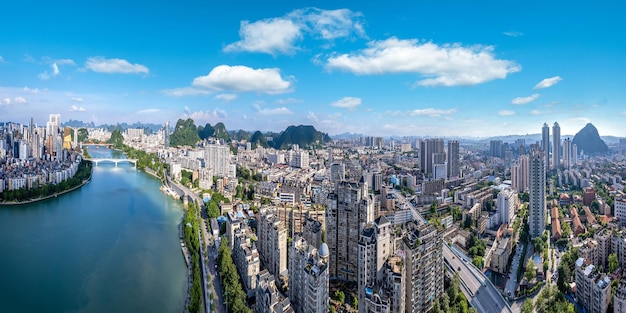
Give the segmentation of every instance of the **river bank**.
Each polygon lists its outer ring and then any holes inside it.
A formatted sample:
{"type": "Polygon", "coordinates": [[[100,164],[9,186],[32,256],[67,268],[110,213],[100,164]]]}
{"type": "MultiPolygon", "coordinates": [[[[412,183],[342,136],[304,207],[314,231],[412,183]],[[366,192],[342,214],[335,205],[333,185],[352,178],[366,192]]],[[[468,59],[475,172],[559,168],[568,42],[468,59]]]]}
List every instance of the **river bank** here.
{"type": "Polygon", "coordinates": [[[93,172],[93,168],[89,177],[81,182],[81,184],[64,191],[56,193],[52,195],[47,196],[23,201],[16,201],[6,202],[4,201],[0,202],[0,206],[17,206],[29,204],[47,200],[53,198],[69,193],[82,187],[91,181],[92,176],[93,172]]]}

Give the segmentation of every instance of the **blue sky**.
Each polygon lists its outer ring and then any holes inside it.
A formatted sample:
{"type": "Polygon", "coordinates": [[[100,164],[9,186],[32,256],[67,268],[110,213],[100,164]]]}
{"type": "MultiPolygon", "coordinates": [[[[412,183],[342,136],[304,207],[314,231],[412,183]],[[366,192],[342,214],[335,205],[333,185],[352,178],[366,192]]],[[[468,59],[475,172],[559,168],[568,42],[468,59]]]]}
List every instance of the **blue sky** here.
{"type": "Polygon", "coordinates": [[[49,113],[61,113],[62,120],[75,119],[99,123],[136,122],[160,123],[192,116],[197,124],[224,122],[229,129],[280,130],[291,124],[310,124],[330,134],[353,132],[371,135],[474,136],[538,133],[544,122],[558,121],[564,134],[573,134],[592,121],[602,135],[626,136],[622,122],[626,117],[626,52],[624,6],[617,1],[579,5],[568,2],[527,1],[522,3],[447,1],[392,1],[384,5],[361,1],[235,1],[219,3],[215,1],[110,1],[13,1],[4,5],[0,30],[0,119],[26,123],[32,115],[37,123],[44,123],[49,113]]]}

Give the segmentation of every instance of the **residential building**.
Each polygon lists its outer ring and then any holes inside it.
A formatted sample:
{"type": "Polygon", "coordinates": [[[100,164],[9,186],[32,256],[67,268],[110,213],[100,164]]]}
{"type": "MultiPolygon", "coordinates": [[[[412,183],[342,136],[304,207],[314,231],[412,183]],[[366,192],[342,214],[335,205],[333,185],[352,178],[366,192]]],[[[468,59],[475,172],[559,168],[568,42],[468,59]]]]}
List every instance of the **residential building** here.
{"type": "Polygon", "coordinates": [[[613,298],[614,313],[626,313],[626,279],[622,278],[616,290],[615,289],[615,294],[613,298]]]}
{"type": "Polygon", "coordinates": [[[330,267],[330,277],[335,277],[344,281],[357,282],[358,256],[358,243],[360,234],[366,225],[374,220],[374,200],[372,195],[368,194],[368,184],[362,181],[359,183],[343,181],[337,183],[335,191],[329,194],[326,215],[327,242],[330,250],[329,269],[330,267]]]}
{"type": "Polygon", "coordinates": [[[560,141],[560,128],[559,123],[555,122],[552,129],[553,133],[552,152],[552,169],[559,169],[560,167],[561,152],[560,141]]]}
{"type": "Polygon", "coordinates": [[[599,273],[594,265],[590,264],[583,258],[579,258],[576,262],[576,272],[575,276],[576,286],[576,293],[575,293],[577,301],[588,313],[606,313],[610,300],[611,290],[609,277],[606,276],[599,273]]]}
{"type": "Polygon", "coordinates": [[[511,174],[512,188],[519,192],[526,192],[529,188],[529,155],[523,155],[518,158],[517,163],[511,166],[511,174]]]}
{"type": "Polygon", "coordinates": [[[536,152],[530,157],[529,164],[529,188],[530,192],[529,215],[530,237],[534,238],[542,235],[546,224],[545,218],[546,214],[546,196],[545,192],[546,184],[546,169],[544,163],[544,158],[542,158],[541,153],[536,152]]]}
{"type": "Polygon", "coordinates": [[[260,253],[262,264],[276,277],[287,275],[287,229],[279,217],[276,209],[262,208],[259,212],[259,217],[257,225],[257,234],[258,238],[257,247],[260,253]]]}
{"type": "Polygon", "coordinates": [[[230,161],[231,155],[230,149],[227,145],[218,143],[214,143],[212,144],[207,144],[204,150],[205,166],[211,169],[213,174],[219,177],[224,177],[235,178],[235,171],[234,171],[230,161]]]}
{"type": "Polygon", "coordinates": [[[328,263],[329,251],[328,247],[325,243],[321,244],[319,250],[310,244],[302,237],[296,236],[290,248],[289,269],[289,291],[290,299],[296,313],[322,313],[327,312],[328,308],[329,288],[329,276],[328,263]]]}
{"type": "Polygon", "coordinates": [[[447,171],[448,179],[456,178],[460,177],[460,169],[459,162],[460,158],[459,153],[459,140],[450,140],[448,141],[447,164],[447,171]]]}
{"type": "Polygon", "coordinates": [[[615,199],[614,204],[614,216],[618,218],[619,218],[619,222],[622,226],[626,225],[626,198],[621,198],[623,199],[615,199]]]}
{"type": "Polygon", "coordinates": [[[392,243],[391,224],[386,217],[382,216],[376,219],[373,224],[367,225],[361,233],[358,245],[358,295],[359,303],[364,303],[366,296],[366,288],[373,289],[381,283],[382,279],[382,272],[384,264],[388,258],[393,252],[392,243]]]}
{"type": "Polygon", "coordinates": [[[514,216],[517,205],[517,201],[518,197],[516,192],[508,188],[505,188],[499,192],[497,200],[497,206],[499,214],[501,219],[501,223],[506,224],[510,224],[514,216]]]}
{"type": "Polygon", "coordinates": [[[281,294],[276,285],[274,277],[266,270],[259,272],[257,277],[258,285],[255,291],[256,303],[254,311],[256,313],[295,313],[295,312],[290,302],[290,299],[281,294]]]}
{"type": "Polygon", "coordinates": [[[444,270],[442,249],[443,241],[442,233],[438,232],[435,226],[431,224],[423,224],[418,226],[416,222],[410,222],[404,225],[404,230],[402,242],[404,254],[404,263],[407,268],[407,277],[405,286],[406,294],[405,311],[414,313],[421,312],[427,312],[432,310],[434,302],[439,300],[444,291],[444,270]]]}
{"type": "Polygon", "coordinates": [[[491,259],[490,266],[492,271],[503,274],[507,274],[507,270],[506,267],[508,263],[508,260],[511,254],[512,250],[512,246],[511,241],[509,236],[500,240],[500,242],[491,259]]]}
{"type": "Polygon", "coordinates": [[[541,149],[543,152],[544,162],[544,166],[546,166],[547,171],[550,167],[550,150],[549,131],[549,127],[547,123],[544,123],[543,127],[542,128],[542,136],[541,149]]]}

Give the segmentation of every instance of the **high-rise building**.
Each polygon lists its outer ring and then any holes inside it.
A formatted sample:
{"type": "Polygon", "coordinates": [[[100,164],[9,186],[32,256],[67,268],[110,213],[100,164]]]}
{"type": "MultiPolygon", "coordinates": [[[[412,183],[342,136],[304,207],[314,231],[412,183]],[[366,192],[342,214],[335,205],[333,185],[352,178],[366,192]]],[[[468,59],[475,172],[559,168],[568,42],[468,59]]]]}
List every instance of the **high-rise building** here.
{"type": "Polygon", "coordinates": [[[563,142],[563,166],[564,168],[569,170],[574,165],[572,162],[572,146],[571,141],[568,137],[563,142]]]}
{"type": "Polygon", "coordinates": [[[442,249],[443,243],[442,233],[438,232],[435,226],[431,224],[422,224],[418,226],[416,222],[408,222],[405,226],[402,243],[403,243],[404,263],[407,268],[407,276],[405,288],[406,292],[406,300],[405,305],[406,311],[415,313],[422,312],[428,312],[432,309],[434,304],[444,292],[444,266],[442,249]]]}
{"type": "Polygon", "coordinates": [[[256,304],[254,308],[254,313],[293,313],[295,312],[289,298],[283,296],[277,288],[275,278],[266,270],[264,270],[259,272],[256,278],[258,285],[253,292],[256,299],[256,304]]]}
{"type": "Polygon", "coordinates": [[[434,162],[433,155],[439,153],[444,153],[444,144],[443,139],[436,138],[438,139],[427,139],[420,142],[420,168],[426,177],[432,177],[433,171],[433,166],[434,162]]]}
{"type": "Polygon", "coordinates": [[[448,140],[447,165],[447,169],[448,179],[454,178],[458,178],[460,176],[459,155],[459,141],[455,140],[448,140]]]}
{"type": "Polygon", "coordinates": [[[613,299],[614,303],[614,313],[626,313],[626,278],[622,278],[616,290],[615,289],[615,294],[613,299]]]}
{"type": "Polygon", "coordinates": [[[286,275],[287,265],[287,229],[279,217],[276,209],[263,208],[259,212],[259,218],[257,228],[257,235],[258,239],[257,246],[262,262],[269,271],[275,277],[286,275]]]}
{"type": "Polygon", "coordinates": [[[560,138],[560,128],[559,123],[555,122],[552,129],[553,131],[552,155],[552,169],[558,169],[560,166],[561,155],[560,138]]]}
{"type": "Polygon", "coordinates": [[[577,146],[576,144],[572,144],[572,164],[573,166],[577,166],[578,164],[578,151],[577,146]]]}
{"type": "Polygon", "coordinates": [[[327,241],[330,251],[329,265],[330,271],[330,277],[335,277],[340,280],[351,282],[357,282],[358,258],[358,243],[360,235],[365,226],[374,220],[374,203],[373,196],[368,193],[368,184],[363,181],[358,183],[345,181],[337,182],[335,191],[329,194],[326,213],[326,219],[327,241]]]}
{"type": "Polygon", "coordinates": [[[543,156],[540,152],[536,151],[530,158],[529,163],[529,217],[530,237],[534,238],[542,235],[546,224],[546,204],[545,206],[546,198],[545,190],[546,186],[546,169],[543,156]]]}
{"type": "Polygon", "coordinates": [[[549,127],[547,123],[544,123],[543,127],[542,128],[542,138],[541,147],[544,154],[544,164],[546,167],[547,171],[550,167],[550,152],[549,131],[549,127]]]}
{"type": "Polygon", "coordinates": [[[312,246],[302,237],[296,236],[290,248],[289,269],[289,297],[296,313],[320,313],[327,312],[328,308],[329,288],[328,262],[329,254],[328,246],[324,242],[318,249],[312,246]]]}
{"type": "Polygon", "coordinates": [[[489,154],[491,157],[504,158],[503,140],[491,140],[490,143],[490,152],[489,154]]]}
{"type": "Polygon", "coordinates": [[[219,177],[229,177],[234,178],[235,174],[232,169],[230,161],[231,154],[230,150],[228,146],[216,143],[217,144],[209,144],[205,146],[205,151],[204,155],[205,159],[205,166],[211,168],[213,174],[219,177]]]}
{"type": "Polygon", "coordinates": [[[512,190],[507,188],[499,192],[497,200],[498,211],[501,219],[501,223],[506,224],[510,224],[512,220],[515,213],[515,210],[517,206],[517,193],[512,190]]]}
{"type": "Polygon", "coordinates": [[[529,188],[529,155],[521,155],[518,159],[517,163],[511,166],[511,174],[512,188],[519,192],[526,192],[529,188]]]}
{"type": "Polygon", "coordinates": [[[170,142],[170,126],[169,121],[166,121],[164,128],[164,148],[167,149],[169,148],[170,142]]]}
{"type": "Polygon", "coordinates": [[[609,277],[600,273],[594,265],[588,264],[584,258],[579,258],[576,262],[576,271],[575,275],[576,287],[576,298],[578,303],[589,313],[606,313],[610,301],[611,289],[611,281],[609,277]]]}

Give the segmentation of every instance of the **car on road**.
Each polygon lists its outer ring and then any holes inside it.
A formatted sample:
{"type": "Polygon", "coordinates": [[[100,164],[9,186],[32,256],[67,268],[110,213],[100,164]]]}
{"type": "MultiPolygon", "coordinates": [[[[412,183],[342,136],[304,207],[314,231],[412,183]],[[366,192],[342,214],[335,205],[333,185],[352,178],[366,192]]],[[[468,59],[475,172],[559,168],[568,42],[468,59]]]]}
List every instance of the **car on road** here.
{"type": "Polygon", "coordinates": [[[456,269],[459,271],[461,270],[460,266],[456,269]]]}

